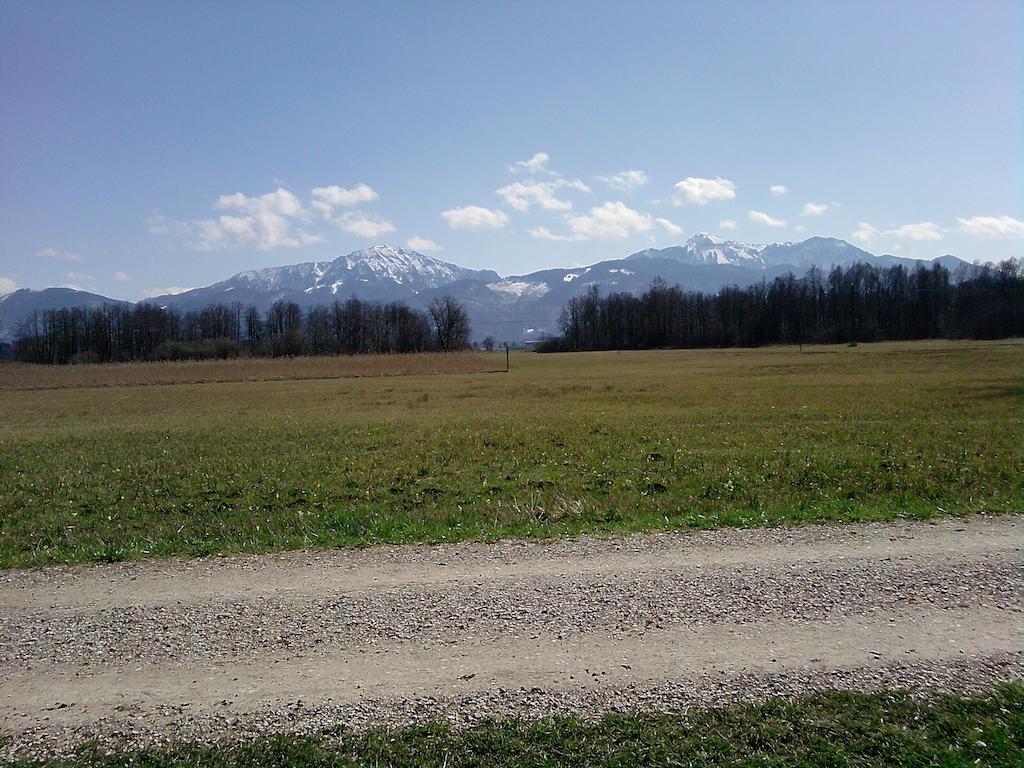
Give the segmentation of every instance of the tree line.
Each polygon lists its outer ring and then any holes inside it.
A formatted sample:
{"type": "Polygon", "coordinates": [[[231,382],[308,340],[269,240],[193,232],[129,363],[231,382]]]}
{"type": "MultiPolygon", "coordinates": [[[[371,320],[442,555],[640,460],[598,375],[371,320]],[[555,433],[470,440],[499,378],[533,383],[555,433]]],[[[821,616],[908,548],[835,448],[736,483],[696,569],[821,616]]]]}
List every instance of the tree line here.
{"type": "Polygon", "coordinates": [[[38,312],[20,324],[13,346],[13,355],[18,361],[51,364],[228,358],[244,355],[270,356],[379,354],[461,350],[469,346],[470,326],[466,309],[450,296],[433,300],[424,312],[399,303],[383,304],[354,298],[305,310],[294,302],[279,301],[265,311],[238,303],[213,305],[182,313],[173,308],[144,304],[70,308],[38,312]]]}
{"type": "Polygon", "coordinates": [[[596,287],[567,303],[558,321],[560,336],[540,343],[539,351],[576,351],[622,349],[726,347],[754,347],[772,344],[839,343],[945,338],[993,339],[1024,335],[1024,275],[1020,261],[1011,259],[1000,264],[974,267],[953,279],[948,269],[938,264],[910,269],[900,266],[882,268],[860,263],[826,272],[814,267],[801,279],[789,274],[745,288],[727,287],[714,294],[688,292],[657,279],[644,294],[614,293],[602,296],[596,287]]]}

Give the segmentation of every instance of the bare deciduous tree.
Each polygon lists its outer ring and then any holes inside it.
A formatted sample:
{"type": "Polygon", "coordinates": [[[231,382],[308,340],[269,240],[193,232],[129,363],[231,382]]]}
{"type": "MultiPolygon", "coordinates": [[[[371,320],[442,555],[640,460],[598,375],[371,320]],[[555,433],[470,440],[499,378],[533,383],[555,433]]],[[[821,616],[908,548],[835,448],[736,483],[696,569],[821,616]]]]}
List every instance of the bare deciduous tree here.
{"type": "Polygon", "coordinates": [[[814,267],[802,278],[787,274],[746,287],[726,286],[714,294],[692,293],[656,280],[642,296],[619,292],[602,297],[596,287],[569,300],[558,321],[561,338],[547,340],[536,348],[543,350],[641,349],[667,347],[755,347],[769,344],[844,343],[933,338],[1004,338],[1024,334],[1024,274],[1020,262],[1010,259],[998,265],[965,265],[955,276],[940,264],[909,269],[901,265],[882,267],[861,263],[845,267],[836,266],[826,275],[814,267]]]}
{"type": "Polygon", "coordinates": [[[454,297],[448,295],[434,299],[428,306],[428,312],[434,325],[437,343],[440,350],[446,352],[464,349],[469,346],[469,338],[470,328],[468,315],[465,309],[454,297]]]}

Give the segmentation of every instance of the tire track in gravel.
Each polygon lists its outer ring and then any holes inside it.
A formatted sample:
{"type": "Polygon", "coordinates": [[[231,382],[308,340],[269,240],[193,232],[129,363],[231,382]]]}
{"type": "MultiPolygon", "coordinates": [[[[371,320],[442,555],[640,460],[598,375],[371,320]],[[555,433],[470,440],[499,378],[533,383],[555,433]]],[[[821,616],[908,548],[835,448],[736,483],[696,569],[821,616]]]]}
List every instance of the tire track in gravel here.
{"type": "Polygon", "coordinates": [[[360,550],[299,551],[271,554],[152,560],[97,566],[56,566],[44,568],[0,570],[0,607],[10,611],[17,608],[78,611],[90,605],[108,607],[169,604],[236,597],[248,600],[258,595],[345,592],[418,584],[459,582],[529,575],[554,578],[587,573],[621,573],[625,570],[675,569],[686,566],[803,564],[846,559],[866,560],[986,555],[1020,550],[1022,532],[1015,515],[975,516],[966,518],[945,518],[933,521],[713,530],[629,535],[615,538],[587,537],[540,542],[519,540],[415,546],[384,545],[360,550]]]}
{"type": "Polygon", "coordinates": [[[409,584],[384,590],[363,590],[338,596],[262,594],[248,601],[238,599],[91,610],[67,615],[57,623],[48,611],[13,611],[0,624],[0,662],[75,664],[79,668],[132,664],[158,664],[201,656],[206,661],[230,661],[262,653],[280,659],[329,653],[339,645],[351,650],[379,647],[383,643],[417,643],[446,646],[511,636],[547,634],[563,640],[585,635],[597,629],[612,635],[642,635],[653,629],[773,620],[817,620],[916,603],[935,610],[1006,604],[1021,587],[1024,571],[1017,558],[991,556],[981,563],[957,557],[936,563],[914,558],[873,563],[825,563],[812,568],[788,563],[781,568],[738,566],[691,566],[672,571],[660,569],[616,576],[608,573],[568,575],[554,582],[544,577],[479,581],[469,585],[454,583],[409,584]]]}

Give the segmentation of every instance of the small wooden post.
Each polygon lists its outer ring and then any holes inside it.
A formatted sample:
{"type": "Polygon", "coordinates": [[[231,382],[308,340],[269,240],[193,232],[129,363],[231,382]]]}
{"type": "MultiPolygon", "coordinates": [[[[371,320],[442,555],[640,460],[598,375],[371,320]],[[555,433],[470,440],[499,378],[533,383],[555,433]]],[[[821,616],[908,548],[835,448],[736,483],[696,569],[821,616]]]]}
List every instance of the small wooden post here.
{"type": "Polygon", "coordinates": [[[506,357],[506,373],[510,372],[510,360],[509,345],[506,341],[505,345],[506,357]]]}

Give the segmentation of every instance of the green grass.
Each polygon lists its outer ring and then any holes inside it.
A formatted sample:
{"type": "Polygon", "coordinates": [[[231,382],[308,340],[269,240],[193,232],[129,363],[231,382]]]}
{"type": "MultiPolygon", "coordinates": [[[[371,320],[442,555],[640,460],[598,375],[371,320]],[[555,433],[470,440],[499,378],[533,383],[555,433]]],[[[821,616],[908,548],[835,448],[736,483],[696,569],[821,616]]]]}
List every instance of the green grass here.
{"type": "Polygon", "coordinates": [[[242,766],[257,768],[377,766],[443,766],[459,768],[474,766],[807,766],[1019,766],[1024,764],[1024,684],[1005,684],[989,695],[974,698],[940,697],[919,700],[901,692],[872,694],[832,693],[811,696],[794,702],[774,701],[758,705],[728,707],[680,716],[646,714],[609,716],[593,723],[564,717],[533,722],[499,721],[464,730],[453,730],[441,724],[398,730],[375,730],[360,734],[339,732],[317,736],[276,736],[240,744],[213,746],[180,746],[151,751],[105,754],[105,750],[87,747],[72,761],[21,765],[45,765],[49,768],[66,765],[215,768],[242,766]]]}
{"type": "Polygon", "coordinates": [[[835,520],[874,520],[1024,509],[1024,430],[1022,424],[1024,342],[921,342],[804,349],[671,351],[514,356],[512,373],[325,380],[244,382],[0,392],[0,566],[345,545],[736,525],[755,526],[835,520]]]}

